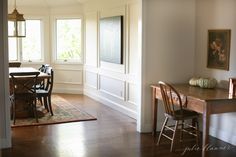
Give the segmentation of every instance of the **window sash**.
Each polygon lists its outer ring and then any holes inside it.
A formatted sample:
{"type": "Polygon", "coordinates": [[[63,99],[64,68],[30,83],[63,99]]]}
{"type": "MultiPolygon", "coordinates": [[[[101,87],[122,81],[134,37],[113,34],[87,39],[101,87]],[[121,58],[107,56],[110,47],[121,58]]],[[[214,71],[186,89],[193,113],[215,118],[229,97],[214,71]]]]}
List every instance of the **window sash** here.
{"type": "Polygon", "coordinates": [[[56,18],[55,21],[55,45],[54,58],[55,62],[60,63],[82,63],[82,22],[81,18],[56,18]]]}
{"type": "Polygon", "coordinates": [[[43,43],[42,36],[43,38],[42,24],[42,20],[40,19],[26,19],[26,37],[22,38],[9,38],[9,60],[12,61],[31,62],[42,62],[43,60],[43,43]],[[11,40],[15,40],[16,44],[14,47],[14,45],[10,45],[14,42],[11,40]],[[30,53],[31,49],[30,51],[31,48],[33,52],[38,51],[37,53],[30,53]],[[12,51],[15,50],[14,54],[12,54],[12,51]],[[34,42],[32,45],[32,41],[35,41],[35,45],[34,42]],[[25,45],[26,43],[27,45],[27,46],[25,45]]]}

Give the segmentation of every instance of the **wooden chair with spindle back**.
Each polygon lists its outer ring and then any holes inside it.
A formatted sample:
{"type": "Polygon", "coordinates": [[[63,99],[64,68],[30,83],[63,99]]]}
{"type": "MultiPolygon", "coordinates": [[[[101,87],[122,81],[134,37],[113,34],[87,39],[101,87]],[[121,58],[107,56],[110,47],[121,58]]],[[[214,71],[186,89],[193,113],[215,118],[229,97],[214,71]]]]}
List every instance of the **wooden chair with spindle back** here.
{"type": "Polygon", "coordinates": [[[180,140],[182,143],[183,137],[183,132],[186,132],[190,134],[195,136],[197,144],[198,144],[199,132],[198,119],[200,115],[196,112],[185,109],[185,108],[187,104],[187,98],[188,97],[184,96],[181,97],[177,90],[169,84],[161,81],[160,80],[159,84],[163,101],[163,105],[165,110],[165,118],[158,140],[157,145],[159,145],[162,137],[163,136],[170,140],[171,140],[171,146],[170,151],[172,152],[174,149],[174,145],[176,142],[176,131],[180,130],[180,140]],[[169,130],[173,132],[172,137],[171,137],[164,133],[165,129],[169,130]],[[167,124],[169,119],[175,121],[175,125],[172,125],[168,126],[167,124]],[[185,123],[185,120],[192,120],[192,124],[185,123]],[[183,104],[183,98],[185,102],[183,104]],[[190,128],[191,130],[186,130],[190,128]],[[179,128],[181,125],[180,129],[179,128]],[[186,128],[184,127],[187,126],[186,128]]]}

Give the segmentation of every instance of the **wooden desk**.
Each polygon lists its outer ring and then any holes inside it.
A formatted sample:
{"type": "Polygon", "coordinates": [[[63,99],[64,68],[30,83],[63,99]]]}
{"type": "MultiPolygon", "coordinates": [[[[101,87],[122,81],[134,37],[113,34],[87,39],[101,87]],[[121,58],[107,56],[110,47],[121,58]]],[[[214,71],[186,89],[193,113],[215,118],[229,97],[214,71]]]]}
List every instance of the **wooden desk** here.
{"type": "MultiPolygon", "coordinates": [[[[199,87],[190,86],[187,84],[174,84],[173,87],[177,89],[180,94],[180,95],[184,95],[187,96],[187,102],[188,100],[187,109],[189,109],[195,111],[199,113],[203,114],[203,127],[202,148],[203,148],[209,143],[209,130],[210,116],[211,114],[215,114],[231,112],[236,112],[236,98],[232,98],[229,94],[228,90],[216,88],[217,89],[203,89],[199,87]]],[[[152,85],[152,94],[153,116],[153,134],[155,137],[156,133],[157,118],[158,108],[158,99],[161,100],[162,98],[160,88],[158,85],[152,85]]],[[[205,157],[207,152],[203,149],[202,149],[202,157],[205,157]]]]}
{"type": "MultiPolygon", "coordinates": [[[[16,117],[19,118],[24,118],[29,117],[31,116],[31,112],[30,114],[28,108],[30,106],[26,105],[24,101],[17,100],[19,101],[15,102],[18,104],[15,106],[19,107],[16,109],[16,117]]],[[[15,68],[11,67],[13,68],[9,68],[9,74],[11,73],[16,73],[33,72],[38,72],[40,71],[36,69],[31,67],[13,67],[15,68]]],[[[49,77],[51,76],[45,73],[41,72],[40,73],[37,79],[37,80],[39,83],[45,79],[47,78],[51,78],[49,77]]],[[[26,79],[29,77],[19,77],[21,76],[17,77],[17,79],[26,79]]],[[[39,112],[38,113],[38,117],[43,116],[43,113],[39,112]]],[[[9,75],[9,79],[11,79],[11,76],[9,75]]],[[[11,87],[11,84],[10,85],[11,87]]]]}

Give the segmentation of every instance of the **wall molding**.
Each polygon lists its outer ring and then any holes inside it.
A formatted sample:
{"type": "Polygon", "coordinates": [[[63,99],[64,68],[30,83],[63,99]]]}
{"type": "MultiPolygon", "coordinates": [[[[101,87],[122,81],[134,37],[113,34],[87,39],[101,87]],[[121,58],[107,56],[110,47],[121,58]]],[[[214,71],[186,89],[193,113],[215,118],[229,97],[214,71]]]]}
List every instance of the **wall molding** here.
{"type": "Polygon", "coordinates": [[[125,81],[113,78],[114,77],[108,77],[110,76],[106,77],[108,76],[99,75],[98,83],[99,83],[98,87],[98,91],[102,92],[114,97],[124,101],[126,101],[126,85],[125,81]],[[121,82],[123,86],[122,90],[123,92],[122,91],[122,96],[118,95],[115,94],[111,92],[101,88],[101,77],[103,77],[114,80],[121,82]]]}
{"type": "Polygon", "coordinates": [[[83,82],[70,82],[62,81],[58,81],[54,83],[57,84],[65,84],[78,85],[83,85],[83,82]]]}
{"type": "Polygon", "coordinates": [[[124,114],[132,118],[137,119],[137,113],[134,111],[118,104],[118,103],[112,101],[100,95],[96,94],[92,93],[94,92],[89,92],[89,90],[85,89],[84,91],[84,95],[85,95],[92,98],[101,103],[102,103],[102,104],[107,106],[124,114]]]}
{"type": "Polygon", "coordinates": [[[55,71],[59,70],[64,71],[83,71],[83,69],[77,69],[71,68],[73,69],[63,68],[54,68],[55,71]]]}
{"type": "Polygon", "coordinates": [[[100,92],[104,93],[119,99],[124,101],[125,100],[124,95],[123,93],[123,97],[117,95],[103,89],[99,89],[100,92]]]}
{"type": "Polygon", "coordinates": [[[137,106],[137,104],[133,101],[130,99],[130,86],[131,84],[135,85],[135,83],[132,83],[126,82],[126,101],[131,104],[137,106]]]}
{"type": "Polygon", "coordinates": [[[68,88],[70,89],[60,88],[55,88],[53,89],[53,93],[59,93],[74,94],[83,94],[83,88],[81,87],[79,88],[74,89],[68,88]]]}
{"type": "Polygon", "coordinates": [[[85,86],[91,88],[96,89],[97,91],[97,87],[89,84],[88,83],[84,83],[85,86]]]}
{"type": "Polygon", "coordinates": [[[229,143],[235,146],[236,146],[236,136],[231,133],[229,133],[229,132],[218,128],[210,127],[210,135],[217,138],[229,143]]]}
{"type": "Polygon", "coordinates": [[[98,90],[98,74],[94,72],[92,72],[85,70],[84,73],[84,85],[86,85],[93,88],[98,90]],[[88,73],[93,74],[94,74],[96,78],[96,85],[89,84],[89,82],[87,80],[87,74],[90,74],[88,73]]]}

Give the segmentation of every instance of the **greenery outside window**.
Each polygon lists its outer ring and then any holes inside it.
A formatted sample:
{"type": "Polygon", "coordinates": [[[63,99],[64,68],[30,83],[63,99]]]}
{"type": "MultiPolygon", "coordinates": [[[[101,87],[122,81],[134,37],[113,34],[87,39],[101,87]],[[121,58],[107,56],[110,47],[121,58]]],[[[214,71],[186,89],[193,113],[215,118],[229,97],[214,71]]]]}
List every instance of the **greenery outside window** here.
{"type": "Polygon", "coordinates": [[[29,19],[31,20],[26,20],[26,37],[20,38],[15,38],[9,37],[9,60],[12,61],[32,62],[40,62],[43,60],[42,45],[42,27],[41,20],[35,19],[29,19]]]}
{"type": "Polygon", "coordinates": [[[81,63],[82,59],[82,54],[81,49],[82,51],[81,32],[82,28],[81,27],[81,19],[77,18],[72,18],[74,19],[68,18],[66,19],[56,19],[56,52],[55,57],[56,61],[62,62],[66,62],[81,63]]]}

